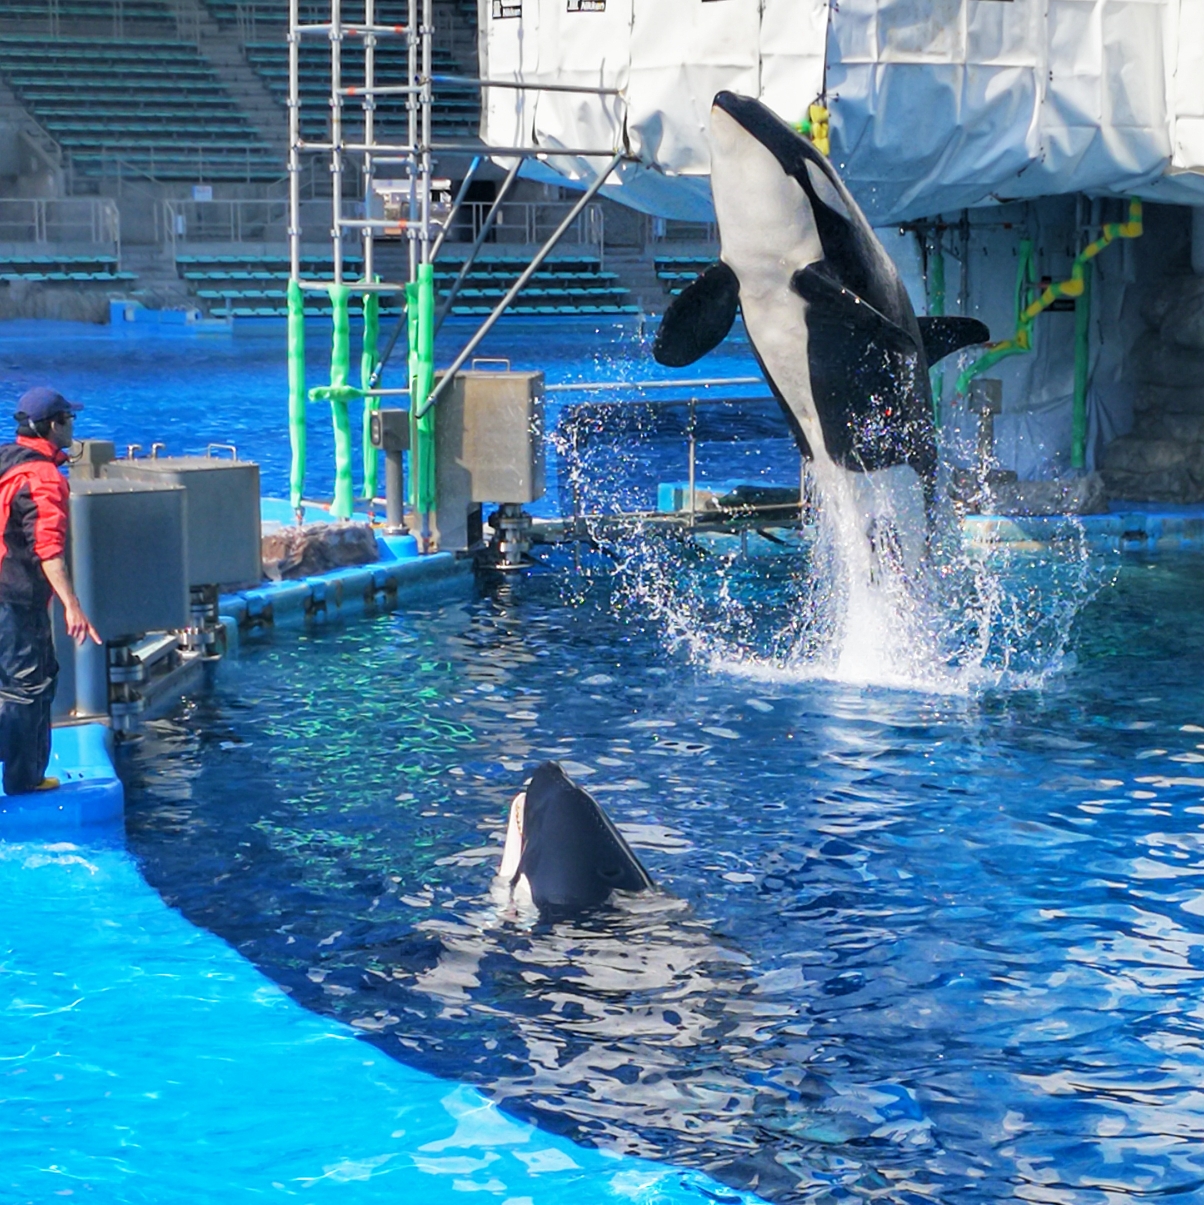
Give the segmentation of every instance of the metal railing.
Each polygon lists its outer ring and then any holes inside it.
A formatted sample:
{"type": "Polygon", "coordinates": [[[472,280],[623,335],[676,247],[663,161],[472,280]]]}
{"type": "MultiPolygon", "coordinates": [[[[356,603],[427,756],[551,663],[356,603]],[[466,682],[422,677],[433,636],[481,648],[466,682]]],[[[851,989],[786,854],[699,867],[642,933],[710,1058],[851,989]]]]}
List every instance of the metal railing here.
{"type": "MultiPolygon", "coordinates": [[[[173,256],[181,244],[212,243],[237,244],[283,244],[288,241],[289,203],[287,198],[257,200],[252,199],[170,200],[162,202],[155,210],[155,241],[169,248],[173,256]]],[[[303,220],[309,228],[320,228],[330,222],[330,201],[325,199],[300,201],[303,220]]],[[[364,206],[359,202],[344,201],[344,218],[363,218],[364,206]]]]}
{"type": "Polygon", "coordinates": [[[104,249],[120,257],[120,220],[116,203],[109,198],[0,198],[0,243],[58,244],[65,243],[82,244],[104,249]]]}
{"type": "Polygon", "coordinates": [[[699,243],[717,244],[719,239],[717,222],[697,222],[648,216],[645,219],[644,242],[654,244],[699,243]]]}
{"type": "Polygon", "coordinates": [[[102,176],[119,179],[174,180],[219,181],[245,183],[284,179],[284,164],[271,148],[260,145],[175,142],[169,145],[121,146],[102,145],[94,149],[74,152],[76,174],[85,175],[95,165],[102,176]]]}
{"type": "MultiPolygon", "coordinates": [[[[573,207],[573,202],[538,202],[504,201],[499,208],[489,242],[533,245],[542,244],[558,227],[573,207]]],[[[604,243],[604,212],[601,204],[590,204],[579,214],[562,237],[562,243],[596,247],[600,257],[604,243]]],[[[470,202],[463,204],[447,241],[471,241],[477,237],[491,207],[490,202],[470,202]]]]}

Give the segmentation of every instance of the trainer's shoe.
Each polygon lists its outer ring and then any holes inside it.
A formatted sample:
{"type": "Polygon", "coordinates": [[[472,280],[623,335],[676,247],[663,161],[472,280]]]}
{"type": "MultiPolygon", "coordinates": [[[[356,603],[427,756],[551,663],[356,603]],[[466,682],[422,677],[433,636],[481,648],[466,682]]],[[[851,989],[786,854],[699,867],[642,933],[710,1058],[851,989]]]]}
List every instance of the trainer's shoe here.
{"type": "Polygon", "coordinates": [[[60,779],[56,777],[44,777],[38,785],[33,788],[34,791],[49,791],[59,788],[61,785],[60,779]]]}

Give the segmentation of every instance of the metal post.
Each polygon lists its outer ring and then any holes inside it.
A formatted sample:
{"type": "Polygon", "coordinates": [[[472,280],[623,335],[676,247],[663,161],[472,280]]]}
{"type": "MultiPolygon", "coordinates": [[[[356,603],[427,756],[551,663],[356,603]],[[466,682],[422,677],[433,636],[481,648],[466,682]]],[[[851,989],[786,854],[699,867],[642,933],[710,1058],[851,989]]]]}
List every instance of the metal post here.
{"type": "Polygon", "coordinates": [[[696,400],[692,397],[689,404],[688,427],[688,492],[690,516],[690,526],[694,527],[696,510],[696,442],[695,433],[696,411],[696,400]]]}
{"type": "Polygon", "coordinates": [[[288,236],[290,256],[290,281],[297,282],[300,277],[300,242],[301,236],[300,213],[300,108],[299,71],[299,0],[289,0],[289,28],[288,41],[289,57],[288,107],[289,141],[288,168],[289,190],[289,213],[288,236]]]}
{"type": "Polygon", "coordinates": [[[343,278],[342,217],[343,151],[341,59],[342,32],[341,13],[341,0],[331,0],[331,19],[329,35],[331,50],[331,155],[332,205],[333,215],[331,235],[332,242],[333,274],[335,283],[341,283],[343,278]]]}
{"type": "Polygon", "coordinates": [[[586,191],[550,238],[511,287],[457,357],[418,412],[419,417],[437,403],[438,399],[488,332],[539,268],[577,216],[594,197],[624,156],[625,151],[621,150],[614,154],[608,165],[586,191]]]}
{"type": "Polygon", "coordinates": [[[422,27],[421,31],[422,45],[421,115],[422,119],[421,142],[421,263],[426,264],[431,262],[430,201],[432,163],[432,72],[433,0],[423,0],[422,27]]]}
{"type": "Polygon", "coordinates": [[[403,450],[386,448],[385,459],[386,526],[388,530],[400,531],[404,529],[403,501],[404,497],[403,465],[404,455],[403,450]]]}
{"type": "MultiPolygon", "coordinates": [[[[363,38],[364,68],[364,95],[362,100],[364,145],[370,149],[374,144],[375,75],[375,49],[377,42],[376,33],[366,33],[363,38]]],[[[363,279],[367,282],[374,281],[374,230],[368,226],[363,229],[363,279]]],[[[363,179],[365,208],[370,203],[374,174],[372,149],[364,151],[364,166],[363,179]]],[[[370,28],[375,25],[375,0],[365,0],[365,25],[370,28]]]]}
{"type": "Polygon", "coordinates": [[[408,23],[407,36],[408,64],[407,83],[411,90],[407,96],[407,144],[411,149],[408,154],[408,164],[410,187],[409,210],[407,230],[409,258],[409,283],[417,281],[418,250],[414,236],[414,230],[418,221],[417,174],[417,162],[412,148],[417,147],[419,132],[418,98],[413,90],[418,75],[417,0],[408,0],[408,23]]]}

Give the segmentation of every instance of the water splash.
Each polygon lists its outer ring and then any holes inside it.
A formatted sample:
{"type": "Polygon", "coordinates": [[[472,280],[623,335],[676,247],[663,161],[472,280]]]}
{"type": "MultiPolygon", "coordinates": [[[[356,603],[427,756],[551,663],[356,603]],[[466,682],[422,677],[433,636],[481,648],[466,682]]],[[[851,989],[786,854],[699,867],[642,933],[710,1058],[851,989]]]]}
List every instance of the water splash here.
{"type": "MultiPolygon", "coordinates": [[[[798,533],[772,532],[777,544],[761,535],[669,531],[649,521],[622,531],[598,517],[589,524],[595,540],[615,559],[618,607],[655,619],[669,644],[714,671],[776,681],[828,680],[962,695],[985,688],[1040,689],[1066,667],[1074,617],[1110,578],[1110,567],[1090,555],[1082,525],[1068,518],[1049,544],[1038,549],[976,548],[964,544],[958,517],[948,508],[929,540],[921,490],[910,468],[871,474],[832,473],[815,481],[813,520],[798,533]]],[[[596,474],[584,459],[576,459],[571,470],[587,509],[615,511],[624,501],[605,485],[623,477],[596,474]]],[[[633,460],[639,454],[629,446],[623,456],[633,460]]]]}

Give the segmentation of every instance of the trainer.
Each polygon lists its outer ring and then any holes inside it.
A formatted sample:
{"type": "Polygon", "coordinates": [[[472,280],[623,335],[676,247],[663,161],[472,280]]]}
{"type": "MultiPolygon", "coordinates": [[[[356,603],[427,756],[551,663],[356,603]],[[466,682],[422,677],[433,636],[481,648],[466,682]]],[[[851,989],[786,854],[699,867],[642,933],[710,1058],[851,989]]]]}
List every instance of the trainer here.
{"type": "Polygon", "coordinates": [[[61,469],[73,437],[73,415],[82,408],[46,386],[28,390],[18,402],[16,442],[0,445],[0,758],[6,795],[56,788],[59,780],[45,777],[51,745],[51,709],[58,671],[49,608],[53,592],[64,606],[67,632],[79,645],[89,638],[100,644],[100,636],[82,609],[71,585],[65,561],[69,488],[61,469]]]}

